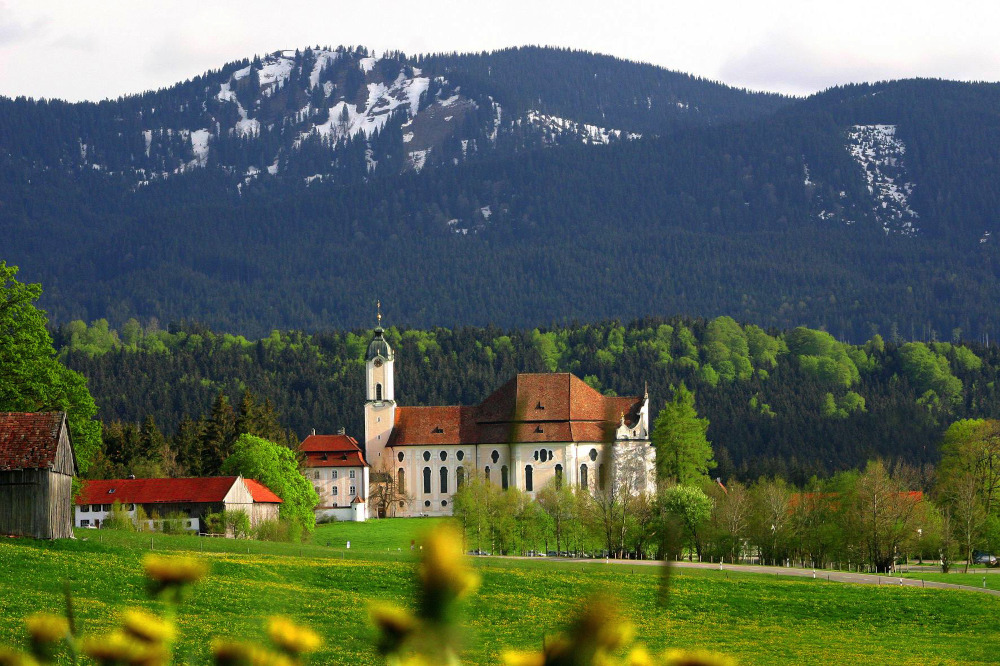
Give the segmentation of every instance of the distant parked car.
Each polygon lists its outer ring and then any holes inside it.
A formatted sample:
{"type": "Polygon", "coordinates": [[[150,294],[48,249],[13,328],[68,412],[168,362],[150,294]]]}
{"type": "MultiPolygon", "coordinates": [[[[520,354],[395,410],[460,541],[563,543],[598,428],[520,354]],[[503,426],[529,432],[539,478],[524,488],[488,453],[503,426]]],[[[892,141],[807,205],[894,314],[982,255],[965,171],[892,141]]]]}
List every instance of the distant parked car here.
{"type": "Polygon", "coordinates": [[[990,567],[994,567],[998,565],[998,560],[995,555],[984,553],[975,553],[973,559],[973,564],[979,564],[986,565],[990,567]]]}

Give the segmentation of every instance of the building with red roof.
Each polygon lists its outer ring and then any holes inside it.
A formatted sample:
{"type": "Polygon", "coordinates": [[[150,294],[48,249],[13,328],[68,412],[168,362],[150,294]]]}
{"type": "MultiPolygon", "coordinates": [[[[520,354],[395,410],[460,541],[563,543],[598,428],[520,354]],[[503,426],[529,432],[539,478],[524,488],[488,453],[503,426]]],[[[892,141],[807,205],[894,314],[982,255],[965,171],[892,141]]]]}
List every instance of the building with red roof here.
{"type": "Polygon", "coordinates": [[[320,499],[316,509],[316,519],[327,519],[363,521],[367,518],[367,505],[364,500],[367,496],[369,487],[369,466],[360,447],[355,439],[341,432],[335,435],[318,435],[314,432],[300,444],[303,472],[313,485],[320,499]]]}
{"type": "Polygon", "coordinates": [[[77,470],[76,463],[65,412],[32,413],[16,412],[0,412],[0,534],[50,539],[72,537],[72,480],[77,470]]]}
{"type": "Polygon", "coordinates": [[[459,406],[406,407],[397,405],[394,394],[394,353],[379,326],[367,352],[364,454],[373,471],[369,503],[379,504],[374,510],[381,515],[450,515],[453,493],[473,472],[504,488],[517,487],[532,496],[548,482],[564,483],[596,490],[627,482],[634,491],[653,490],[655,453],[650,438],[648,394],[623,397],[605,396],[570,373],[519,373],[477,405],[459,406]]]}
{"type": "Polygon", "coordinates": [[[182,529],[201,532],[206,515],[223,511],[242,511],[248,514],[252,528],[264,521],[277,519],[282,499],[258,481],[237,476],[224,477],[85,480],[75,500],[75,522],[77,527],[100,527],[117,501],[132,517],[136,516],[136,507],[141,507],[153,527],[159,527],[158,521],[173,519],[182,521],[182,529]]]}

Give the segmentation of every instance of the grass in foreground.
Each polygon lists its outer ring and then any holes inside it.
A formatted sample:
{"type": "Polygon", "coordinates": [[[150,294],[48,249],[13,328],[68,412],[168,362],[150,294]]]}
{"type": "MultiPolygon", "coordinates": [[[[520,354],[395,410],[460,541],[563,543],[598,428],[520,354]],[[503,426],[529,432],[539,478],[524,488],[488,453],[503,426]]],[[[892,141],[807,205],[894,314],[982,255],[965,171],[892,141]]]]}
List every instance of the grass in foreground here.
{"type": "MultiPolygon", "coordinates": [[[[668,609],[655,606],[659,572],[655,566],[486,559],[474,560],[483,585],[466,606],[467,663],[497,663],[501,648],[532,649],[560,629],[581,598],[592,591],[616,596],[650,649],[671,647],[704,648],[726,652],[746,663],[830,664],[835,663],[932,664],[994,663],[1000,647],[1000,598],[973,593],[891,587],[857,586],[709,570],[676,570],[668,609]]],[[[183,649],[198,663],[205,660],[210,636],[263,639],[265,617],[280,613],[314,627],[326,640],[313,663],[378,663],[371,646],[374,634],[367,621],[366,602],[370,599],[407,603],[415,589],[408,541],[432,523],[425,519],[322,526],[310,545],[266,544],[244,542],[161,536],[154,537],[154,548],[201,550],[212,565],[212,576],[197,586],[179,618],[183,649]],[[334,540],[351,534],[351,555],[334,540]]],[[[104,533],[98,541],[90,530],[87,541],[36,542],[10,539],[0,542],[0,643],[23,644],[21,618],[37,610],[62,611],[62,580],[71,581],[79,618],[88,632],[110,629],[126,604],[158,609],[146,596],[140,562],[148,547],[148,536],[104,533]]]]}

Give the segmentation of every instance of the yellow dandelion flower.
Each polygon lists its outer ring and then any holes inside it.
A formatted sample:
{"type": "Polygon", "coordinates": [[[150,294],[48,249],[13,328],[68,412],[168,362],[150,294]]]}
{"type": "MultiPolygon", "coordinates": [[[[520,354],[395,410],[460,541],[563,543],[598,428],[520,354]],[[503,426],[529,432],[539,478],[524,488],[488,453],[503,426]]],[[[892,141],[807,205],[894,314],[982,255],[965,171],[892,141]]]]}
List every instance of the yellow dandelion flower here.
{"type": "Polygon", "coordinates": [[[217,640],[212,644],[213,660],[219,666],[289,666],[293,663],[285,656],[270,651],[256,644],[241,642],[217,640]]]}
{"type": "Polygon", "coordinates": [[[736,666],[736,661],[730,657],[722,654],[699,650],[697,651],[689,651],[676,649],[666,652],[663,663],[667,666],[736,666]]]}
{"type": "Polygon", "coordinates": [[[37,662],[28,655],[10,650],[0,647],[0,666],[37,666],[37,662]]]}
{"type": "Polygon", "coordinates": [[[502,658],[504,666],[545,666],[546,659],[544,654],[540,652],[512,651],[507,651],[502,654],[502,658]]]}
{"type": "Polygon", "coordinates": [[[69,622],[64,616],[48,613],[36,613],[27,618],[26,622],[29,634],[33,643],[53,643],[65,639],[69,632],[69,622]]]}
{"type": "Polygon", "coordinates": [[[172,623],[147,612],[139,610],[130,610],[125,613],[123,620],[123,628],[127,634],[145,643],[154,644],[162,644],[171,640],[175,634],[175,629],[172,623]]]}
{"type": "Polygon", "coordinates": [[[106,665],[114,665],[125,664],[137,666],[160,666],[169,662],[169,654],[163,647],[142,643],[120,631],[116,631],[105,636],[97,637],[85,637],[81,643],[81,651],[99,664],[106,665]]]}
{"type": "Polygon", "coordinates": [[[446,589],[459,597],[472,592],[478,587],[479,577],[466,566],[462,551],[462,535],[454,526],[446,525],[435,529],[429,533],[423,545],[424,555],[419,570],[421,580],[425,588],[441,590],[446,589]]]}
{"type": "Polygon", "coordinates": [[[417,620],[408,611],[389,604],[372,604],[369,608],[369,615],[372,622],[380,631],[380,637],[378,648],[380,654],[386,655],[396,653],[405,641],[417,627],[417,620]]]}
{"type": "Polygon", "coordinates": [[[143,563],[146,574],[152,580],[164,587],[184,585],[198,581],[207,574],[208,568],[203,561],[189,557],[166,557],[154,555],[147,555],[144,559],[143,563]]]}
{"type": "Polygon", "coordinates": [[[655,662],[653,658],[644,647],[639,646],[632,649],[629,653],[626,659],[627,666],[654,666],[655,662]]]}
{"type": "Polygon", "coordinates": [[[314,652],[320,645],[322,641],[319,635],[307,627],[296,625],[285,617],[271,617],[268,626],[268,635],[277,647],[286,652],[295,655],[314,652]]]}

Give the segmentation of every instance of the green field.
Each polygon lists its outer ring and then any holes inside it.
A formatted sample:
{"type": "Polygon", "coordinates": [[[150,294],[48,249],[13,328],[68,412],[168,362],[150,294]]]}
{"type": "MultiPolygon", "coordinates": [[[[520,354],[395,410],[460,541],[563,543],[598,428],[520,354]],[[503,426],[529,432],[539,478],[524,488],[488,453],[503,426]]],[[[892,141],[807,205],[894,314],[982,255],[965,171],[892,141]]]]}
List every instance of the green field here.
{"type": "MultiPolygon", "coordinates": [[[[704,648],[722,651],[750,664],[947,664],[996,663],[1000,651],[1000,597],[968,592],[882,586],[860,586],[712,570],[675,571],[668,609],[656,607],[659,568],[616,564],[477,558],[474,563],[483,578],[479,592],[466,604],[466,662],[495,664],[503,647],[534,648],[563,624],[581,598],[592,592],[615,595],[650,649],[673,647],[704,648]]],[[[311,544],[295,545],[157,535],[153,539],[154,550],[191,550],[211,561],[212,575],[195,588],[181,615],[182,649],[192,663],[203,663],[211,636],[263,638],[264,617],[281,612],[318,630],[327,641],[313,663],[378,663],[370,647],[374,633],[367,623],[366,602],[372,599],[408,603],[413,593],[411,540],[434,522],[428,518],[320,525],[311,544]]],[[[146,596],[140,563],[151,543],[148,536],[81,529],[77,541],[46,542],[6,539],[0,542],[0,644],[24,645],[21,618],[37,610],[61,611],[63,580],[70,580],[80,622],[86,631],[97,632],[113,626],[121,609],[130,604],[156,609],[146,596]]]]}

